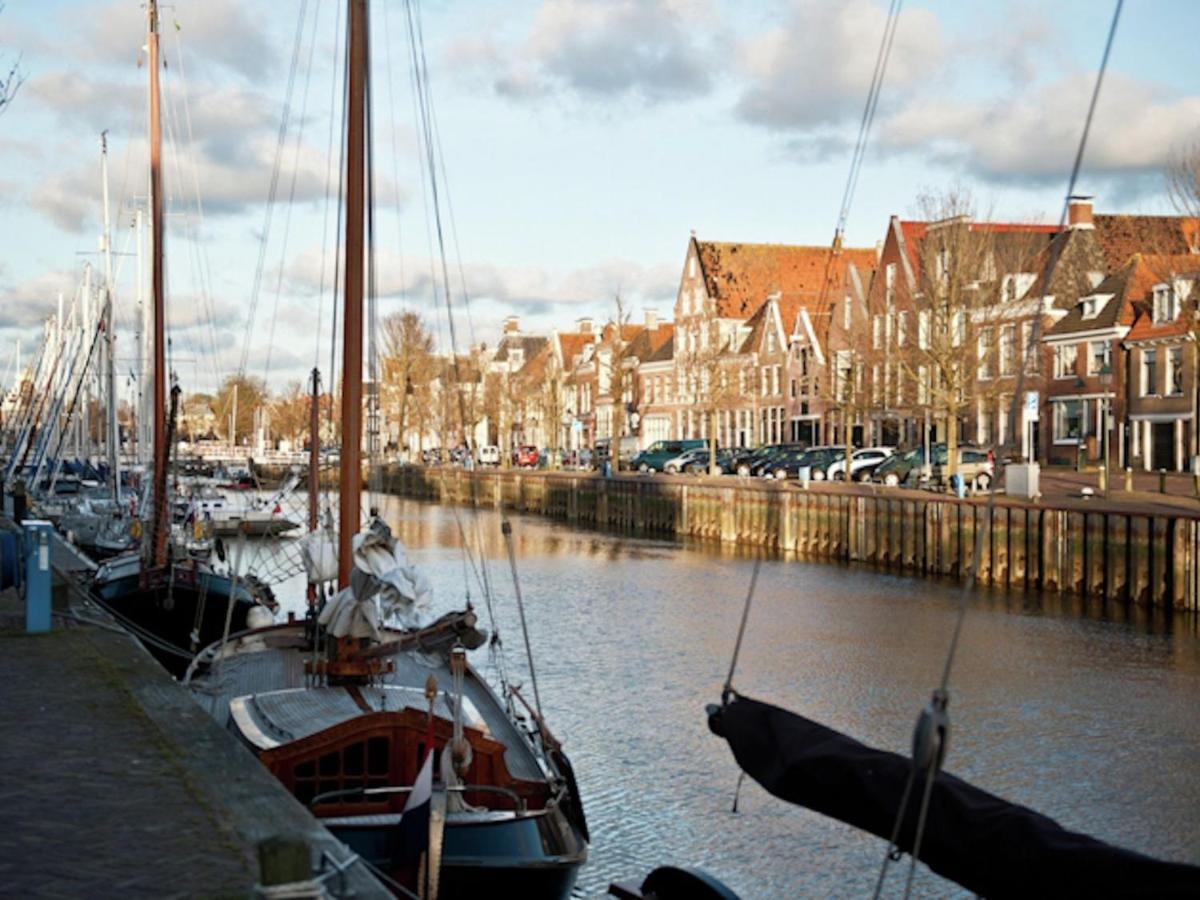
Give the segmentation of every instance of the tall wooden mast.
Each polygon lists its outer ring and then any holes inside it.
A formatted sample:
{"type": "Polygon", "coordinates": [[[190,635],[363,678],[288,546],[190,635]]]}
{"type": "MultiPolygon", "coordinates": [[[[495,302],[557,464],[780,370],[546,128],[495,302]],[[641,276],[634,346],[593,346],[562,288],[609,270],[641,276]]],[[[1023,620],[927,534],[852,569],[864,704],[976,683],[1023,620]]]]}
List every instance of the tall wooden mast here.
{"type": "Polygon", "coordinates": [[[339,588],[348,587],[352,564],[350,543],[360,524],[361,475],[362,341],[363,334],[365,147],[368,11],[367,0],[349,0],[347,72],[348,84],[347,99],[345,251],[345,268],[343,320],[343,359],[341,413],[341,469],[339,511],[339,588]]]}
{"type": "Polygon", "coordinates": [[[150,187],[152,257],[151,278],[153,313],[153,405],[151,411],[153,422],[153,436],[154,488],[150,534],[151,563],[155,566],[165,566],[167,537],[166,521],[167,447],[165,415],[166,402],[165,359],[164,250],[163,205],[161,163],[161,142],[159,24],[156,0],[148,0],[148,32],[150,187]]]}

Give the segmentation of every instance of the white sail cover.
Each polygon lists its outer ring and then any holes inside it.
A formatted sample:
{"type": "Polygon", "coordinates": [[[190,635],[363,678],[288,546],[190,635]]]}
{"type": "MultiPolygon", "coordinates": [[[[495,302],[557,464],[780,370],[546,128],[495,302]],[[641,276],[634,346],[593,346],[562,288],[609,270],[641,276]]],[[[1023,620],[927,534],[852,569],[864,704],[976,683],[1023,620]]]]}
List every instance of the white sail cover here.
{"type": "Polygon", "coordinates": [[[338,578],[337,549],[335,537],[329,528],[323,527],[303,537],[300,542],[301,557],[306,570],[308,582],[312,584],[321,584],[338,578]]]}
{"type": "Polygon", "coordinates": [[[354,566],[349,587],[339,592],[322,611],[319,621],[333,636],[381,639],[379,628],[382,619],[393,617],[402,628],[419,627],[421,615],[427,608],[432,597],[432,588],[425,576],[409,563],[405,546],[393,536],[386,523],[376,519],[352,540],[354,566]]]}

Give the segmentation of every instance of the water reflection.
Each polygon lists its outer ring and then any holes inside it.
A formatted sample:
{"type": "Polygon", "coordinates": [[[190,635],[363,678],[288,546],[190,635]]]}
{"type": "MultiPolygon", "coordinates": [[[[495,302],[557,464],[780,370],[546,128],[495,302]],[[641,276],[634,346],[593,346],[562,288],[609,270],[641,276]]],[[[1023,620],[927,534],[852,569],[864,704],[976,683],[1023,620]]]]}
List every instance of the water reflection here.
{"type": "MultiPolygon", "coordinates": [[[[725,745],[706,730],[702,706],[717,699],[729,659],[754,555],[734,550],[580,531],[536,517],[513,517],[519,571],[548,721],[573,756],[595,841],[580,889],[597,897],[613,879],[636,879],[659,863],[704,866],[746,897],[870,895],[883,850],[882,842],[774,799],[748,782],[737,815],[729,813],[737,770],[725,745]]],[[[952,687],[953,734],[947,768],[989,790],[1041,810],[1065,825],[1163,857],[1200,862],[1200,716],[1200,646],[1194,620],[1075,598],[986,590],[973,593],[952,687]]],[[[875,745],[904,751],[913,719],[939,676],[960,595],[957,584],[771,557],[764,562],[736,684],[742,692],[795,709],[875,745]]],[[[479,598],[484,578],[495,588],[497,624],[513,678],[527,679],[499,515],[490,511],[455,510],[388,498],[382,512],[440,588],[436,612],[479,598]],[[463,534],[479,559],[463,560],[463,534]]],[[[916,893],[943,895],[954,889],[925,872],[916,893]]],[[[495,662],[481,649],[473,664],[494,673],[495,662]]],[[[302,589],[287,590],[298,610],[302,589]]]]}

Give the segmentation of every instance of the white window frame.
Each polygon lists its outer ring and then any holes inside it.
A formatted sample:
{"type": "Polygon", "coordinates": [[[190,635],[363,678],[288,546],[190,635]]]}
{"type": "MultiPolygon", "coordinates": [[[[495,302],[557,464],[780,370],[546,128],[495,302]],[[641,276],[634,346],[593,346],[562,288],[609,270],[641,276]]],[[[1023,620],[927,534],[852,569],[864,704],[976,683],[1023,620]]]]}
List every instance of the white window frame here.
{"type": "Polygon", "coordinates": [[[1061,380],[1076,377],[1077,368],[1078,344],[1068,343],[1070,344],[1060,344],[1055,347],[1054,358],[1054,378],[1061,380]]]}
{"type": "Polygon", "coordinates": [[[1156,349],[1150,348],[1144,348],[1140,351],[1139,368],[1139,396],[1146,397],[1157,396],[1157,383],[1147,383],[1150,382],[1157,382],[1158,378],[1157,355],[1156,349]],[[1148,372],[1148,362],[1150,371],[1148,372]]]}

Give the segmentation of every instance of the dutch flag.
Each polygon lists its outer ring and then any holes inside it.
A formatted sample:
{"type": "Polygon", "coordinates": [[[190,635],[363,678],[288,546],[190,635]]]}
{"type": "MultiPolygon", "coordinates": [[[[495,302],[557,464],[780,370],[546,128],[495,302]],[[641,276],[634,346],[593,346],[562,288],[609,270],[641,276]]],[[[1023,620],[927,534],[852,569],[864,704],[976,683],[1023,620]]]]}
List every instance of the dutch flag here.
{"type": "Polygon", "coordinates": [[[433,774],[433,752],[432,747],[427,753],[405,805],[399,824],[401,851],[405,864],[415,864],[428,847],[433,774]]]}

